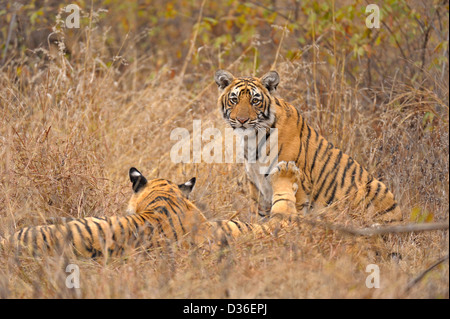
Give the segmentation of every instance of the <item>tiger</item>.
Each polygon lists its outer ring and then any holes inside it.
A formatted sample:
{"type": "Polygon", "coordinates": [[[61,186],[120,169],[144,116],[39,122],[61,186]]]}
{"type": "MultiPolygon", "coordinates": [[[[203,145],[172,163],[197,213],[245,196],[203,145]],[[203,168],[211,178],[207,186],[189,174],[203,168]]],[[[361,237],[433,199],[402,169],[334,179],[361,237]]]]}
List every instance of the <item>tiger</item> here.
{"type": "Polygon", "coordinates": [[[142,247],[146,248],[159,247],[165,241],[175,242],[184,240],[185,243],[198,245],[203,247],[210,245],[215,247],[228,245],[231,240],[247,233],[252,233],[258,235],[270,235],[274,226],[269,223],[267,225],[253,224],[232,219],[226,220],[208,221],[204,214],[189,200],[189,196],[195,186],[196,180],[195,176],[185,183],[179,185],[164,179],[157,179],[149,180],[136,168],[132,167],[129,172],[133,193],[129,201],[127,209],[128,215],[124,216],[102,217],[89,217],[77,219],[67,219],[48,225],[25,227],[18,231],[9,238],[0,240],[0,248],[10,245],[14,246],[20,253],[28,253],[35,256],[45,253],[54,252],[65,253],[67,249],[80,257],[93,258],[119,256],[123,255],[126,249],[142,247]]]}
{"type": "MultiPolygon", "coordinates": [[[[274,218],[264,224],[258,224],[240,221],[235,219],[223,220],[215,220],[211,221],[207,220],[203,213],[191,202],[188,199],[196,180],[194,178],[178,187],[183,190],[185,199],[189,206],[189,211],[200,216],[197,220],[201,221],[194,224],[190,224],[190,227],[185,227],[181,233],[182,236],[190,232],[195,234],[193,241],[197,246],[202,246],[206,243],[214,247],[220,246],[229,245],[230,241],[248,233],[258,236],[271,235],[274,229],[286,226],[287,217],[274,218]]],[[[131,198],[128,207],[129,212],[135,214],[142,214],[148,211],[149,208],[146,200],[148,189],[139,192],[131,198]]],[[[137,170],[132,174],[146,182],[146,178],[137,170]]],[[[181,215],[186,213],[182,210],[178,210],[181,215]]]]}
{"type": "Polygon", "coordinates": [[[95,258],[103,256],[115,256],[123,254],[124,250],[130,248],[159,246],[162,240],[168,240],[177,241],[189,230],[206,221],[205,216],[188,200],[188,196],[195,184],[196,179],[192,178],[184,184],[178,185],[164,179],[154,179],[149,181],[133,166],[129,171],[129,175],[133,191],[127,210],[129,214],[125,216],[99,217],[89,217],[71,220],[58,224],[35,226],[23,228],[14,234],[10,241],[19,251],[24,250],[34,255],[43,252],[64,250],[67,245],[71,247],[76,256],[95,258]]]}
{"type": "MultiPolygon", "coordinates": [[[[270,71],[261,77],[235,77],[227,70],[217,70],[214,77],[219,93],[217,104],[226,123],[236,132],[249,136],[257,134],[268,136],[276,129],[278,145],[277,155],[262,175],[260,172],[261,166],[259,162],[250,162],[246,157],[249,151],[244,153],[244,161],[250,196],[253,200],[252,210],[264,218],[274,213],[291,215],[297,213],[307,214],[313,210],[332,206],[337,207],[364,208],[368,218],[376,223],[390,223],[402,220],[402,213],[393,194],[384,183],[377,179],[355,160],[329,142],[307,123],[297,108],[274,95],[281,78],[276,71],[270,71]],[[290,190],[290,200],[279,200],[277,181],[270,179],[270,174],[277,166],[290,174],[295,189],[290,190]],[[295,191],[295,200],[291,195],[295,191]]],[[[257,157],[267,151],[267,138],[265,143],[257,143],[254,151],[257,157]]]]}
{"type": "MultiPolygon", "coordinates": [[[[277,230],[288,227],[292,221],[297,221],[296,216],[286,216],[286,214],[279,215],[275,214],[273,215],[263,223],[254,223],[246,222],[235,219],[206,220],[206,218],[200,210],[191,202],[187,200],[193,213],[199,214],[201,222],[196,225],[196,229],[190,229],[191,232],[195,232],[196,235],[193,241],[197,246],[205,247],[205,243],[214,248],[228,246],[231,241],[246,234],[250,234],[257,237],[266,236],[273,236],[277,230]]],[[[296,187],[295,186],[298,181],[291,172],[277,166],[271,173],[272,180],[277,178],[279,187],[278,190],[280,200],[284,200],[291,196],[295,196],[296,187]]],[[[145,191],[138,196],[135,196],[130,199],[128,210],[130,213],[139,214],[146,212],[148,208],[145,200],[141,200],[147,195],[145,191]]],[[[188,199],[190,193],[195,183],[195,177],[188,182],[179,186],[184,192],[186,199],[188,199]]],[[[140,178],[146,180],[139,171],[133,173],[140,178]]]]}

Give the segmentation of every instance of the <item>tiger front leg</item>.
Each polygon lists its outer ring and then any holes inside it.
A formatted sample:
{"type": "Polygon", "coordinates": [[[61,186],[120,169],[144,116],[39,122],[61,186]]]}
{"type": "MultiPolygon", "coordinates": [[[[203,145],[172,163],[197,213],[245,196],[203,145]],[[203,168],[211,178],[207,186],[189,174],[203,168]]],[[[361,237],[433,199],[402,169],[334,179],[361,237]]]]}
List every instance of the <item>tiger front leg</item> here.
{"type": "Polygon", "coordinates": [[[262,195],[260,191],[250,179],[247,180],[250,196],[252,203],[250,209],[251,213],[263,217],[269,216],[270,214],[271,202],[266,200],[264,196],[262,195]]]}
{"type": "Polygon", "coordinates": [[[301,188],[302,174],[293,161],[289,162],[282,161],[272,170],[270,176],[273,193],[272,198],[271,216],[278,217],[285,219],[292,215],[297,214],[296,203],[296,195],[298,191],[304,193],[305,191],[301,188]]]}

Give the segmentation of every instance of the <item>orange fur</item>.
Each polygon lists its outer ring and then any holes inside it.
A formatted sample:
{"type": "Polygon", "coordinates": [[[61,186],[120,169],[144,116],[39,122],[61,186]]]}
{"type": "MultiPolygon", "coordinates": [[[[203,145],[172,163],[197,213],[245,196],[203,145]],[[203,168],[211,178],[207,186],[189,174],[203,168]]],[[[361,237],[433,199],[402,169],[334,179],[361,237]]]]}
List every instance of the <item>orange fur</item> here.
{"type": "Polygon", "coordinates": [[[23,228],[8,238],[0,240],[0,248],[11,244],[20,252],[34,255],[38,255],[44,252],[72,252],[79,256],[91,258],[121,255],[127,249],[141,247],[146,248],[157,247],[166,241],[180,241],[185,244],[208,245],[219,246],[228,243],[229,239],[235,238],[245,233],[251,233],[259,235],[271,233],[269,225],[257,225],[234,220],[208,221],[201,211],[187,198],[196,183],[194,178],[184,184],[178,185],[163,179],[156,179],[148,181],[137,169],[131,167],[130,176],[134,192],[130,199],[128,207],[129,215],[118,217],[90,217],[79,219],[64,219],[58,224],[43,225],[23,228]]]}
{"type": "MultiPolygon", "coordinates": [[[[271,71],[261,78],[251,77],[236,78],[226,71],[220,70],[216,73],[215,79],[221,93],[218,100],[218,106],[222,110],[224,118],[234,129],[267,131],[272,128],[278,129],[278,161],[293,162],[301,173],[301,178],[298,186],[300,190],[296,192],[296,205],[298,210],[307,207],[321,208],[334,204],[339,207],[363,208],[373,221],[388,222],[402,220],[401,212],[393,195],[384,184],[376,179],[356,161],[336,148],[307,124],[296,107],[273,95],[279,81],[279,76],[275,71],[271,71]]],[[[263,215],[272,207],[267,203],[272,203],[277,194],[279,186],[267,179],[267,183],[272,187],[272,193],[265,190],[260,177],[251,174],[252,170],[247,170],[251,190],[252,198],[259,198],[259,209],[263,215]]],[[[294,213],[293,208],[285,207],[289,214],[294,213]]]]}

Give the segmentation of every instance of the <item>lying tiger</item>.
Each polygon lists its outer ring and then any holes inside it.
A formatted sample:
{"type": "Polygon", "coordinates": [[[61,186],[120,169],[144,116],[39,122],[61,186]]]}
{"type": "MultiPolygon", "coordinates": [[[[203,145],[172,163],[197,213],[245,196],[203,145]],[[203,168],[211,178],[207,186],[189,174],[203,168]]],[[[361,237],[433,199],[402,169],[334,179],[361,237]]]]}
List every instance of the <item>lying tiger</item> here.
{"type": "MultiPolygon", "coordinates": [[[[299,210],[308,211],[309,208],[324,208],[334,203],[340,207],[362,208],[367,210],[367,217],[375,222],[391,222],[401,220],[402,215],[393,195],[383,183],[375,178],[354,159],[336,148],[307,124],[296,107],[273,95],[280,81],[278,73],[272,70],[260,78],[252,77],[242,77],[236,78],[228,71],[218,70],[215,75],[215,81],[219,89],[218,105],[227,123],[236,131],[250,135],[256,132],[269,135],[272,128],[278,129],[278,165],[284,166],[300,182],[293,187],[299,188],[291,202],[278,200],[277,186],[268,174],[276,163],[272,163],[265,175],[260,173],[261,163],[252,163],[246,159],[245,164],[250,190],[250,195],[257,205],[254,209],[262,216],[277,213],[295,214],[299,210]]],[[[260,143],[254,151],[257,155],[262,153],[263,148],[267,152],[265,143],[260,143]]]]}
{"type": "MultiPolygon", "coordinates": [[[[236,238],[245,233],[264,234],[269,234],[273,226],[270,222],[262,225],[247,223],[235,220],[208,221],[202,213],[188,198],[196,182],[195,177],[180,186],[164,179],[154,179],[149,181],[135,168],[130,168],[129,175],[133,190],[133,194],[129,202],[128,210],[130,214],[122,217],[90,217],[66,221],[60,224],[27,227],[20,230],[6,240],[0,241],[0,247],[11,244],[21,252],[36,255],[46,252],[56,251],[61,253],[68,248],[79,256],[91,258],[122,255],[126,249],[141,247],[148,248],[161,246],[162,241],[183,241],[200,245],[215,243],[219,245],[227,244],[229,239],[236,238]]],[[[283,180],[282,174],[274,174],[283,180]]]]}

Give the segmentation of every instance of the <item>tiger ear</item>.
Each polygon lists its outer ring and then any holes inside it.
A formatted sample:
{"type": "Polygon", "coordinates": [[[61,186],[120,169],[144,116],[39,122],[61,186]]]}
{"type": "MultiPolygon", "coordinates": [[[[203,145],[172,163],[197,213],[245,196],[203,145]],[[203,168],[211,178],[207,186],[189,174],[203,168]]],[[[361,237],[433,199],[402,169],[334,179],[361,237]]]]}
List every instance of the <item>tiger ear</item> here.
{"type": "Polygon", "coordinates": [[[179,185],[178,186],[181,191],[182,191],[186,198],[188,198],[190,193],[191,193],[194,187],[196,182],[196,178],[194,176],[193,178],[186,182],[186,183],[179,185]]]}
{"type": "Polygon", "coordinates": [[[230,85],[233,80],[234,80],[234,76],[229,72],[225,70],[218,70],[215,74],[214,79],[220,90],[226,89],[225,88],[229,85],[230,85]]]}
{"type": "Polygon", "coordinates": [[[280,80],[279,74],[275,71],[270,71],[260,78],[261,83],[268,89],[270,93],[271,93],[276,90],[280,80]]]}
{"type": "Polygon", "coordinates": [[[131,169],[130,167],[129,174],[130,180],[132,183],[132,188],[135,193],[139,192],[147,183],[147,180],[136,168],[132,167],[131,169]]]}

